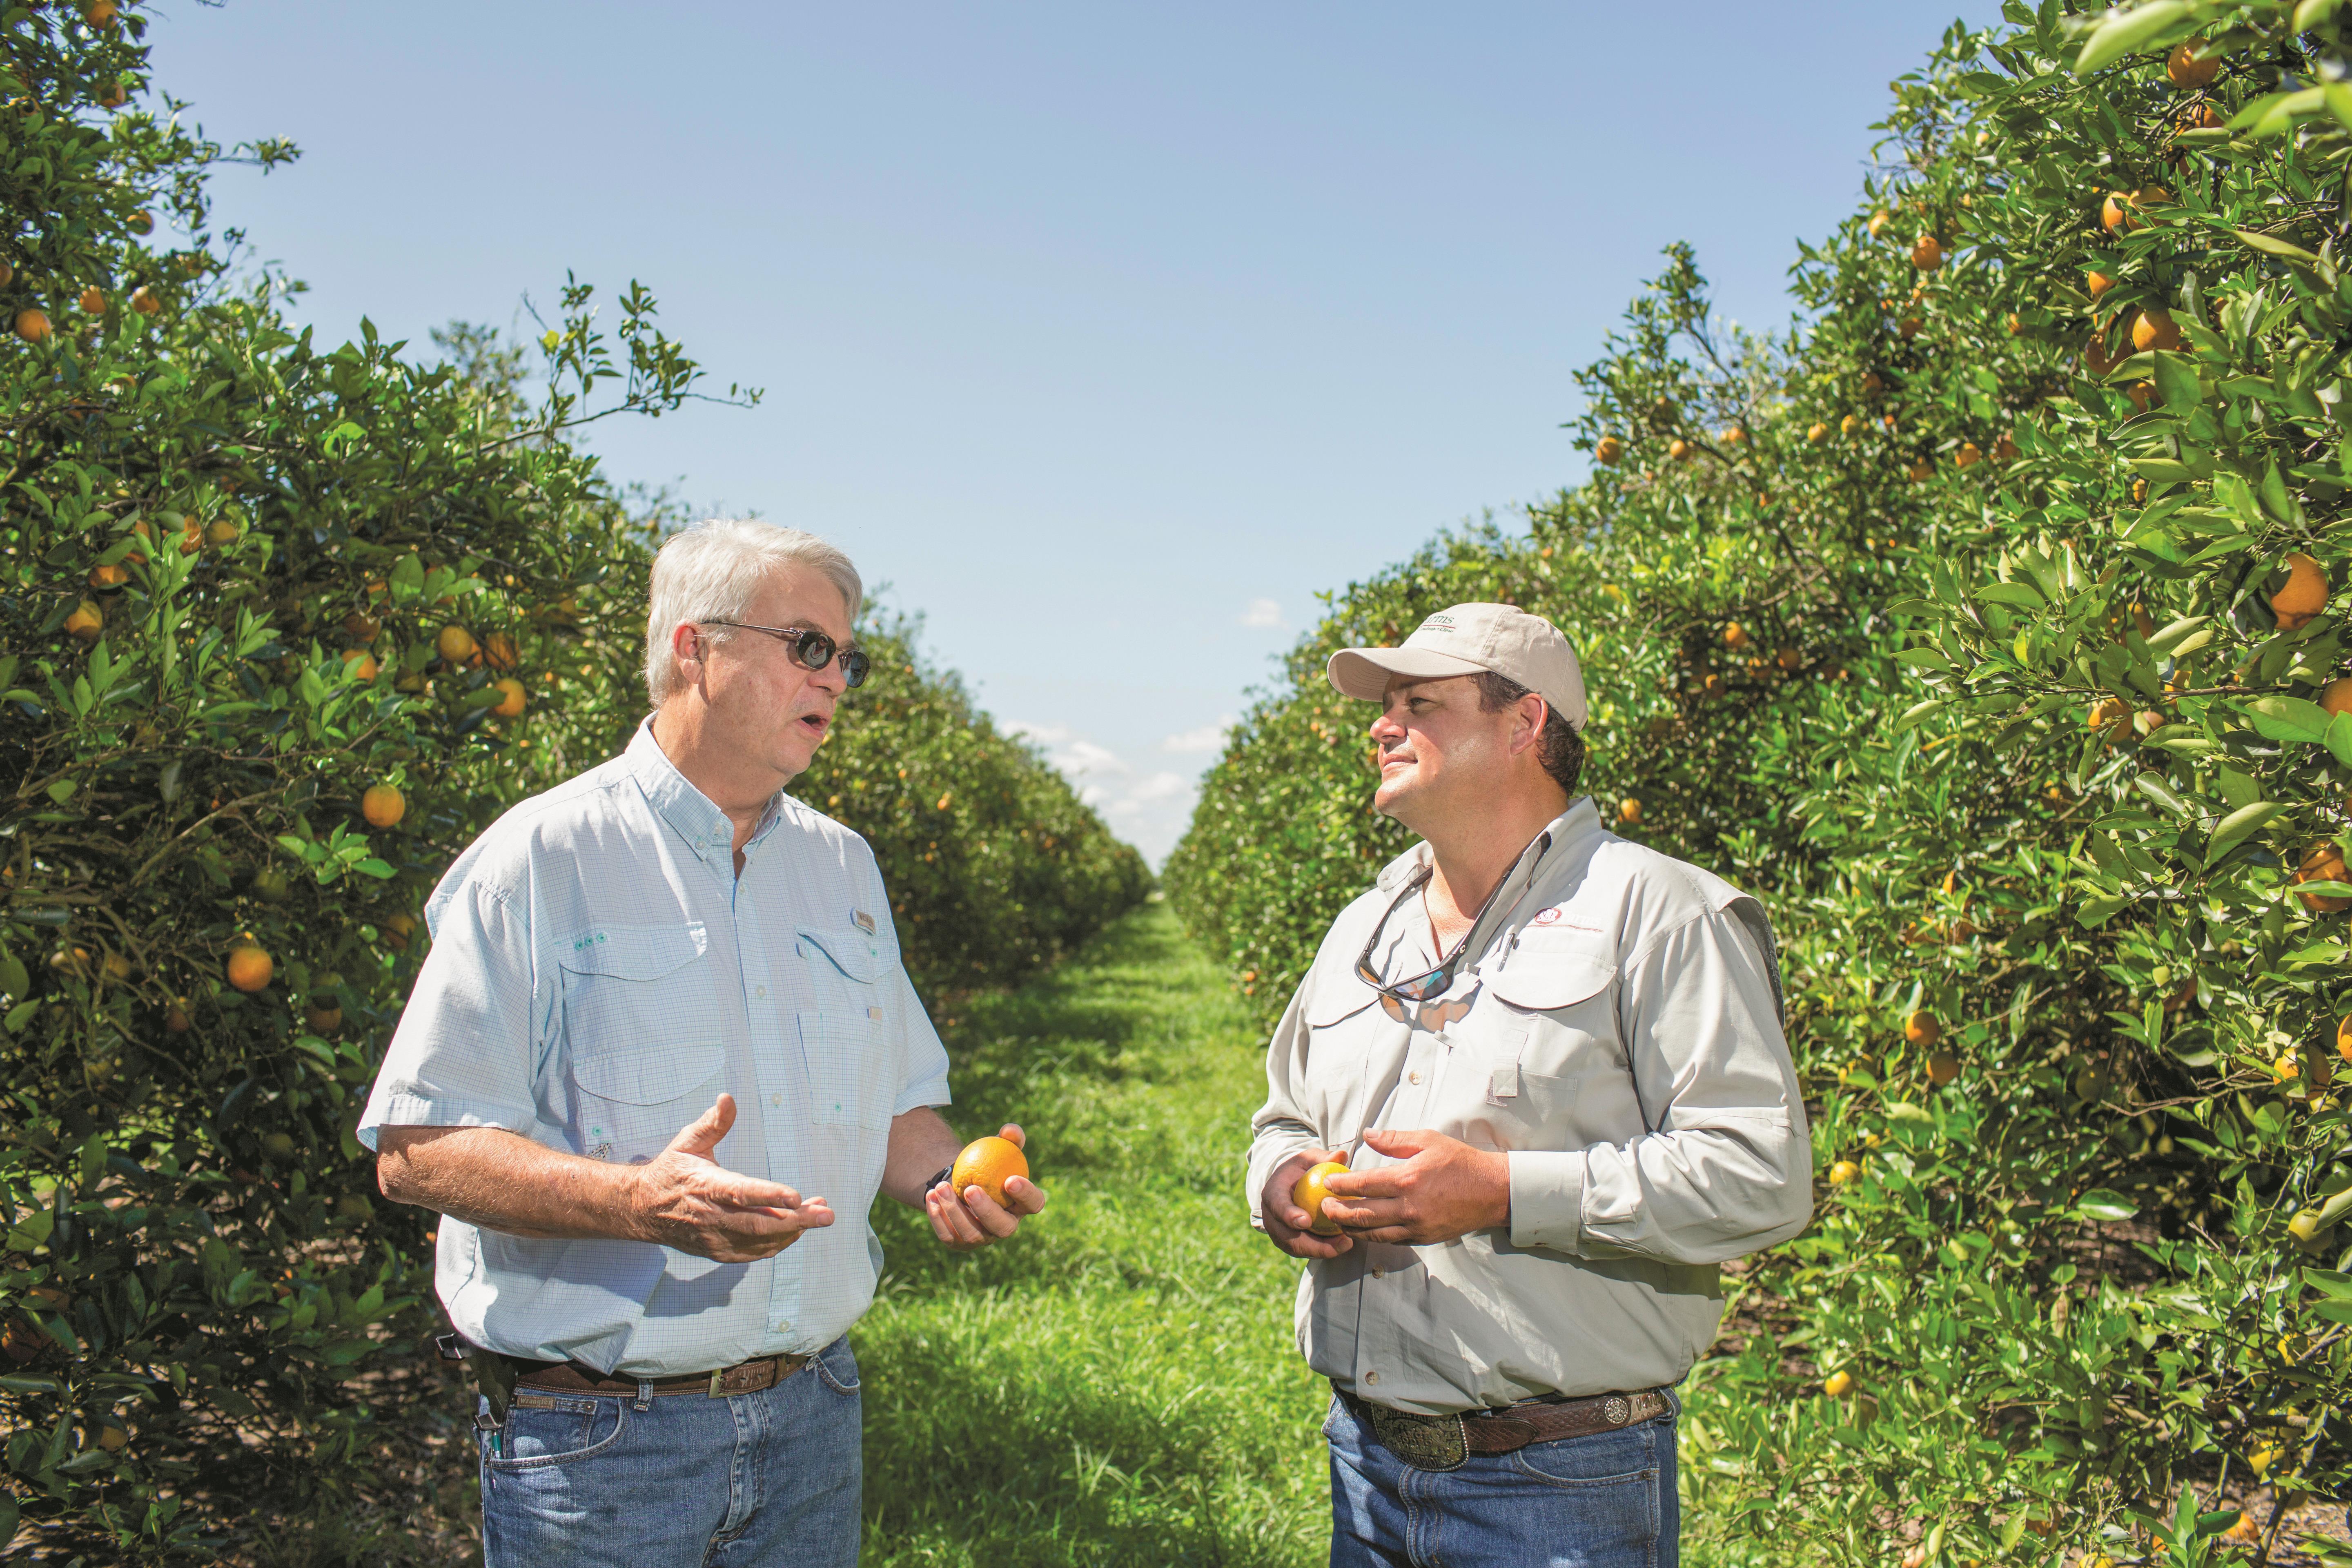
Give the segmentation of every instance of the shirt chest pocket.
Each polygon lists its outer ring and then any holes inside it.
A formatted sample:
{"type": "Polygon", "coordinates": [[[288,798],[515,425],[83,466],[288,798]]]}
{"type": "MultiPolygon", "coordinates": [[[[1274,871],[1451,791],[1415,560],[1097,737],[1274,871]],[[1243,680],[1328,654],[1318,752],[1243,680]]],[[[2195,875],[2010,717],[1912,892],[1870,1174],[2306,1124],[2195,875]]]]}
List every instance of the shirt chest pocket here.
{"type": "Polygon", "coordinates": [[[1462,1034],[1472,1045],[1465,1063],[1480,1115],[1499,1147],[1574,1147],[1585,1137],[1586,1112],[1624,1075],[1614,1020],[1614,958],[1580,945],[1524,940],[1500,972],[1488,978],[1472,1026],[1462,1034]]]}
{"type": "Polygon", "coordinates": [[[887,1027],[880,984],[885,963],[877,943],[855,929],[798,927],[798,952],[807,965],[817,1008],[797,1016],[812,1121],[815,1123],[881,1131],[887,1127],[899,1085],[894,1033],[887,1027]]]}
{"type": "Polygon", "coordinates": [[[560,953],[572,1131],[582,1152],[600,1159],[643,1160],[657,1152],[724,1088],[724,1023],[704,957],[709,944],[706,928],[696,922],[646,927],[600,927],[575,935],[560,953]]]}

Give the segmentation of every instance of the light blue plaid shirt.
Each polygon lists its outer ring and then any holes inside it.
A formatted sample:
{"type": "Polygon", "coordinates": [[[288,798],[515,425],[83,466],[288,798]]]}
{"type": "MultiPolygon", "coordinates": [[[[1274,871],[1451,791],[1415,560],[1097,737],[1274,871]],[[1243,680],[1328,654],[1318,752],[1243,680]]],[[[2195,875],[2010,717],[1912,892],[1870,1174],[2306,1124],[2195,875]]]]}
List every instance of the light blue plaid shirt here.
{"type": "Polygon", "coordinates": [[[848,1329],[870,1304],[883,1257],[866,1216],[879,1187],[892,1117],[949,1101],[946,1055],[904,971],[883,885],[869,847],[854,832],[780,793],[732,873],[730,821],[671,765],[645,725],[623,755],[508,812],[462,854],[437,887],[425,912],[434,938],[357,1133],[371,1149],[384,1125],[495,1126],[589,1158],[625,1163],[650,1160],[726,1089],[740,1116],[715,1155],[727,1167],[826,1197],[838,1218],[767,1261],[725,1265],[650,1243],[527,1239],[446,1218],[438,1227],[436,1288],[455,1326],[473,1342],[510,1354],[644,1376],[687,1375],[767,1354],[813,1352],[848,1329]]]}

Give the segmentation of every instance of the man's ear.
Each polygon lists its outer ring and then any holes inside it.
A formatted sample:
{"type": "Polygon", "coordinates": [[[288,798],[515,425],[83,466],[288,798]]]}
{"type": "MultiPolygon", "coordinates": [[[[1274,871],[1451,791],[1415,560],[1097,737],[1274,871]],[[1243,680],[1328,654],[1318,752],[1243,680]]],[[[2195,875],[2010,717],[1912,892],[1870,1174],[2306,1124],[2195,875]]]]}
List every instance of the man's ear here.
{"type": "Polygon", "coordinates": [[[1515,720],[1508,743],[1510,754],[1516,755],[1531,749],[1537,744],[1549,717],[1549,703],[1538,693],[1528,692],[1514,704],[1515,720]]]}
{"type": "Polygon", "coordinates": [[[688,684],[699,684],[704,640],[700,629],[691,623],[681,622],[673,627],[670,642],[672,654],[685,668],[688,684]]]}

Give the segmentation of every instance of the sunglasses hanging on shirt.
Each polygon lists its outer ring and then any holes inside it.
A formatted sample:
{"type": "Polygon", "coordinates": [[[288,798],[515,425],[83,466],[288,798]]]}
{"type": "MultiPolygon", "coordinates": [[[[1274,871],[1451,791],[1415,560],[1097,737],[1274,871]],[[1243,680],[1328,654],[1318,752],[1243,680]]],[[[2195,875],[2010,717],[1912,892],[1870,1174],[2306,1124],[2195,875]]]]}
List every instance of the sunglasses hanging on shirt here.
{"type": "MultiPolygon", "coordinates": [[[[1511,879],[1507,874],[1490,893],[1462,936],[1435,967],[1412,977],[1392,982],[1383,980],[1372,962],[1372,954],[1390,919],[1405,901],[1420,893],[1433,875],[1433,868],[1426,863],[1416,868],[1407,885],[1385,910],[1356,962],[1355,973],[1374,991],[1402,1003],[1421,1004],[1449,992],[1483,922],[1511,879]]],[[[1528,873],[1513,902],[1532,885],[1536,869],[1551,843],[1549,828],[1540,835],[1525,856],[1528,873]]]]}

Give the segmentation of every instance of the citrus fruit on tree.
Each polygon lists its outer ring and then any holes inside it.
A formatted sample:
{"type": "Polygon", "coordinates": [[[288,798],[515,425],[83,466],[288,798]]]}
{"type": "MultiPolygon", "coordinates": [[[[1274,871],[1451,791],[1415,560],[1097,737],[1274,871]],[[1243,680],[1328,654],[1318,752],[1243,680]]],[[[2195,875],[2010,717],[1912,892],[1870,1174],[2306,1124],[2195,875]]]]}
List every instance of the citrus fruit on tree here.
{"type": "Polygon", "coordinates": [[[230,984],[240,992],[256,993],[265,989],[270,983],[274,971],[274,961],[268,952],[257,945],[240,944],[231,950],[226,962],[226,977],[230,984]]]}
{"type": "Polygon", "coordinates": [[[524,712],[527,697],[526,689],[520,680],[509,677],[500,679],[493,683],[493,689],[503,694],[499,701],[493,706],[491,711],[499,716],[512,718],[524,712]]]}
{"type": "Polygon", "coordinates": [[[404,794],[395,786],[386,784],[379,784],[369,787],[362,795],[362,810],[364,820],[373,827],[389,828],[397,825],[404,815],[405,805],[404,794]]]}
{"type": "Polygon", "coordinates": [[[464,663],[474,656],[478,644],[470,632],[462,626],[452,624],[442,627],[436,639],[436,649],[441,658],[453,665],[464,663]]]}
{"type": "Polygon", "coordinates": [[[976,1184],[1000,1205],[1006,1204],[1005,1183],[1014,1176],[1026,1178],[1031,1173],[1022,1147],[1001,1136],[992,1135],[974,1140],[959,1153],[951,1168],[950,1183],[960,1194],[976,1184]]]}
{"type": "Polygon", "coordinates": [[[39,343],[48,339],[53,330],[47,313],[36,308],[28,308],[17,311],[14,322],[14,329],[20,339],[31,343],[39,343]]]}

